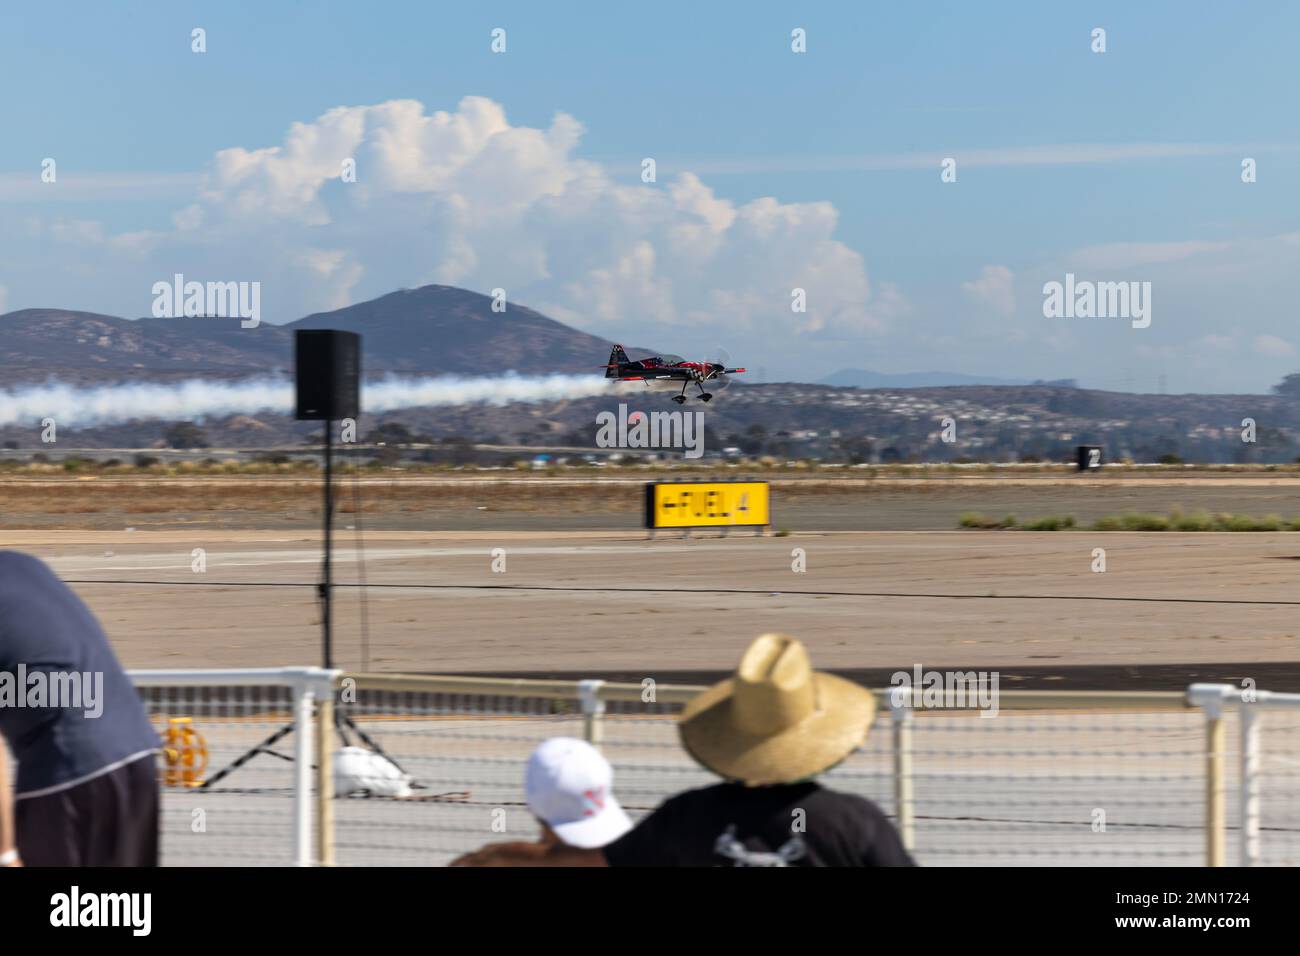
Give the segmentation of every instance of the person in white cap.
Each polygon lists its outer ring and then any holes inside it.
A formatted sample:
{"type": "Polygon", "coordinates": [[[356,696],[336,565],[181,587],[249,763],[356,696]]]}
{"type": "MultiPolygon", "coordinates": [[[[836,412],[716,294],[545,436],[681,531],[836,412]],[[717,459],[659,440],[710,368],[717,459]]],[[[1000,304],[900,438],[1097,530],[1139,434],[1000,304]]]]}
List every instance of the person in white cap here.
{"type": "MultiPolygon", "coordinates": [[[[558,736],[544,741],[531,754],[525,774],[525,794],[527,805],[542,827],[542,835],[536,843],[509,844],[523,854],[541,857],[554,845],[596,850],[618,839],[632,828],[632,823],[612,792],[612,768],[595,747],[580,739],[558,736]]],[[[452,865],[480,865],[483,855],[492,853],[493,846],[459,858],[452,865]]]]}

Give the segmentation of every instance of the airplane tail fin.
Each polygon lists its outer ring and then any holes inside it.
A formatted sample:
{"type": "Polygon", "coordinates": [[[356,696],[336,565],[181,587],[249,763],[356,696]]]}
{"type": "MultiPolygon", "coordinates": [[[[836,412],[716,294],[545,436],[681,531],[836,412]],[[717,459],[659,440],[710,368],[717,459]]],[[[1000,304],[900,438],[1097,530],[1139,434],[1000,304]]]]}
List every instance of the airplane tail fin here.
{"type": "Polygon", "coordinates": [[[609,363],[606,368],[606,378],[614,378],[618,377],[618,369],[620,365],[628,363],[630,360],[627,355],[622,346],[617,344],[612,347],[609,359],[609,363]]]}

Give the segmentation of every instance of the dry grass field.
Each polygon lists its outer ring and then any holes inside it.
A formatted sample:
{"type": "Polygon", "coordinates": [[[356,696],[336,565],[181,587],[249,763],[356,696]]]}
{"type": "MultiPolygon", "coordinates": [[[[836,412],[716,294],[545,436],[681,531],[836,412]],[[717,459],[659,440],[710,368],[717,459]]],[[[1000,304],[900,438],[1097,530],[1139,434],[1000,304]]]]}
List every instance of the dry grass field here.
{"type": "MultiPolygon", "coordinates": [[[[774,529],[796,532],[926,530],[952,530],[967,511],[1028,521],[1048,515],[1071,515],[1083,526],[1122,512],[1207,511],[1300,518],[1300,476],[1290,471],[1246,473],[1234,472],[1127,471],[1103,476],[1077,476],[1065,471],[1016,474],[890,471],[869,478],[852,471],[828,474],[789,469],[770,472],[721,471],[717,477],[755,477],[773,482],[774,529]]],[[[373,530],[618,530],[640,529],[644,481],[709,479],[710,472],[612,468],[563,470],[552,475],[512,471],[448,473],[364,472],[337,477],[337,509],[343,524],[351,516],[373,530]]],[[[48,470],[0,477],[0,509],[9,528],[88,529],[307,529],[320,524],[320,476],[293,469],[235,474],[199,474],[121,471],[68,477],[49,465],[48,470]]]]}

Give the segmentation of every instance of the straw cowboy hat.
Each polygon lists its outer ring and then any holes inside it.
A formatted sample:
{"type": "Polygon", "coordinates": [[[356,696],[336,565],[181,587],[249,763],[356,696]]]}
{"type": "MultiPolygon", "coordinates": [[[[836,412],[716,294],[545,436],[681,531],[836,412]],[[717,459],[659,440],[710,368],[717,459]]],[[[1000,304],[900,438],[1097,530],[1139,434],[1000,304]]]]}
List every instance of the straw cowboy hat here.
{"type": "Polygon", "coordinates": [[[833,675],[813,671],[803,643],[783,634],[766,634],[755,639],[744,654],[734,677],[707,689],[688,703],[678,724],[683,745],[696,761],[724,778],[754,786],[792,782],[815,776],[840,762],[863,741],[876,713],[875,695],[856,684],[833,675]]]}

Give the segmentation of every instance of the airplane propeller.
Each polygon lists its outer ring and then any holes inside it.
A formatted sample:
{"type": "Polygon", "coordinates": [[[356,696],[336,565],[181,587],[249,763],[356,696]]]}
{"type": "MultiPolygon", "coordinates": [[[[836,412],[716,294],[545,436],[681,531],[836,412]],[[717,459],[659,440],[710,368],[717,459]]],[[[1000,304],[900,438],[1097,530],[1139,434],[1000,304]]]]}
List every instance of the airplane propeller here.
{"type": "Polygon", "coordinates": [[[707,361],[717,370],[711,376],[705,386],[708,390],[715,393],[725,389],[731,384],[731,379],[727,372],[736,370],[732,368],[730,356],[726,349],[716,345],[707,361]]]}

